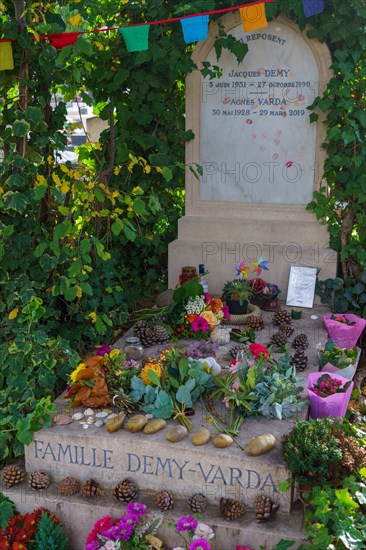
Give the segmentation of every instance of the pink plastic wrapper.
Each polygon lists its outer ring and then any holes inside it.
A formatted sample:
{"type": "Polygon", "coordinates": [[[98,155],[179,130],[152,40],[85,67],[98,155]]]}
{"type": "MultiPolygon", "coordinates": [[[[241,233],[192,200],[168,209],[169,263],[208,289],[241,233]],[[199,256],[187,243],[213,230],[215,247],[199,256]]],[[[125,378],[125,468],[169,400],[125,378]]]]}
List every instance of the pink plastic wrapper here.
{"type": "Polygon", "coordinates": [[[355,347],[360,336],[366,324],[366,320],[359,317],[353,314],[328,314],[323,316],[324,323],[328,332],[328,336],[338,347],[350,349],[355,347]],[[351,322],[355,322],[355,325],[348,325],[330,318],[333,317],[341,317],[346,319],[351,322]]]}
{"type": "Polygon", "coordinates": [[[331,377],[341,381],[343,385],[350,381],[336,374],[322,371],[323,372],[318,372],[309,374],[307,382],[307,386],[310,403],[310,415],[313,419],[336,416],[337,417],[342,417],[345,415],[354,385],[352,381],[345,393],[336,393],[327,397],[320,397],[311,390],[312,386],[317,383],[319,378],[325,374],[329,374],[331,377]]]}

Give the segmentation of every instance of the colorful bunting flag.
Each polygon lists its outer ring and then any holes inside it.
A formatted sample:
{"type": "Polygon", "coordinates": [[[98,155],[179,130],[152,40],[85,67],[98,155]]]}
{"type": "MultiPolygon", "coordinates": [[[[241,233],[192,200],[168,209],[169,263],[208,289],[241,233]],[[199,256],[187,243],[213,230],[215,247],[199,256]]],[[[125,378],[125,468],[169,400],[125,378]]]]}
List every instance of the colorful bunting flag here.
{"type": "Polygon", "coordinates": [[[253,31],[267,26],[267,22],[264,3],[259,4],[251,5],[239,9],[243,25],[245,32],[253,31]]]}
{"type": "Polygon", "coordinates": [[[11,41],[0,41],[0,71],[9,70],[13,70],[14,68],[14,63],[13,56],[12,45],[11,41]]]}
{"type": "Polygon", "coordinates": [[[198,41],[206,39],[208,33],[209,17],[207,14],[202,16],[197,16],[182,18],[181,21],[184,39],[187,44],[198,41]]]}
{"type": "Polygon", "coordinates": [[[324,0],[303,0],[303,4],[305,17],[309,17],[323,12],[324,10],[324,0]]]}
{"type": "Polygon", "coordinates": [[[78,37],[83,32],[66,32],[68,33],[63,33],[51,34],[46,37],[51,41],[51,45],[57,49],[61,49],[66,46],[75,43],[78,37]]]}
{"type": "Polygon", "coordinates": [[[148,50],[148,40],[150,25],[137,25],[139,26],[134,26],[119,28],[119,31],[122,35],[125,41],[128,52],[132,52],[143,51],[148,50]]]}

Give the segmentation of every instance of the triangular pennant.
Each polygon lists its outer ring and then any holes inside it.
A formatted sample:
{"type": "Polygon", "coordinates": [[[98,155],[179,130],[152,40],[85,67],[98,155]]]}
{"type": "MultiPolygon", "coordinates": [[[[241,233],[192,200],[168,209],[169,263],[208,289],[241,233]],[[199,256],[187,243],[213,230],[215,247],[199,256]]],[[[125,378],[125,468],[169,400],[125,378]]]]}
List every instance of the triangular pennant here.
{"type": "Polygon", "coordinates": [[[250,5],[239,9],[243,25],[245,32],[249,32],[258,29],[262,28],[267,26],[267,22],[265,10],[265,6],[262,2],[261,4],[250,5]]]}
{"type": "Polygon", "coordinates": [[[143,51],[148,50],[148,40],[150,25],[139,25],[135,26],[119,28],[119,31],[122,35],[125,41],[128,52],[132,52],[143,51]]]}
{"type": "Polygon", "coordinates": [[[202,16],[193,16],[180,19],[182,27],[184,39],[187,44],[194,42],[200,41],[206,39],[208,33],[209,17],[207,14],[202,16]]]}
{"type": "Polygon", "coordinates": [[[303,4],[305,17],[308,17],[322,13],[324,10],[324,0],[303,0],[303,4]]]}
{"type": "Polygon", "coordinates": [[[9,70],[13,70],[14,68],[14,63],[13,56],[12,45],[11,41],[0,41],[0,71],[9,70]]]}

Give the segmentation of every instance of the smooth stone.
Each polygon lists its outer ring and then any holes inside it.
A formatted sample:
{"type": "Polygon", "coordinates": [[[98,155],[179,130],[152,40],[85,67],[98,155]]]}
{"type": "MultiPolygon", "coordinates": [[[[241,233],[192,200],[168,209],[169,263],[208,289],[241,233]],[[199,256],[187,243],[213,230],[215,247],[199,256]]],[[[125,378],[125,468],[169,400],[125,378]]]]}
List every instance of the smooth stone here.
{"type": "Polygon", "coordinates": [[[153,419],[148,422],[144,427],[144,433],[147,434],[153,434],[165,428],[167,424],[167,422],[163,419],[153,419]]]}
{"type": "Polygon", "coordinates": [[[84,412],[84,416],[94,416],[95,413],[93,409],[89,408],[87,408],[84,412]]]}
{"type": "Polygon", "coordinates": [[[89,425],[91,425],[95,423],[95,418],[91,416],[87,417],[86,423],[89,425]]]}
{"type": "Polygon", "coordinates": [[[191,441],[193,445],[198,446],[205,445],[209,440],[211,436],[211,434],[209,430],[205,428],[199,428],[192,436],[191,441]]]}
{"type": "Polygon", "coordinates": [[[131,432],[134,433],[141,431],[145,426],[148,422],[148,420],[145,415],[141,414],[138,414],[128,419],[125,426],[126,429],[131,432]]]}
{"type": "Polygon", "coordinates": [[[103,426],[104,424],[103,420],[97,420],[94,424],[95,427],[99,427],[98,428],[103,426]]]}
{"type": "Polygon", "coordinates": [[[103,412],[103,411],[101,412],[97,412],[95,416],[98,418],[103,418],[108,417],[108,412],[103,412]]]}
{"type": "Polygon", "coordinates": [[[53,420],[56,425],[67,425],[73,422],[73,420],[70,416],[63,413],[61,413],[54,416],[53,420]]]}
{"type": "Polygon", "coordinates": [[[185,438],[188,432],[187,428],[183,427],[185,426],[175,426],[169,429],[166,434],[166,439],[170,442],[174,443],[179,442],[185,438]]]}
{"type": "Polygon", "coordinates": [[[78,421],[82,419],[83,417],[84,419],[84,414],[80,412],[79,412],[72,414],[72,419],[76,421],[78,421]]]}
{"type": "Polygon", "coordinates": [[[106,429],[109,433],[112,433],[118,430],[122,427],[125,418],[125,414],[124,412],[120,412],[120,413],[111,419],[107,421],[105,425],[106,429]]]}
{"type": "Polygon", "coordinates": [[[232,437],[226,434],[219,434],[214,437],[213,441],[213,445],[218,448],[226,448],[232,445],[234,441],[232,437]]]}

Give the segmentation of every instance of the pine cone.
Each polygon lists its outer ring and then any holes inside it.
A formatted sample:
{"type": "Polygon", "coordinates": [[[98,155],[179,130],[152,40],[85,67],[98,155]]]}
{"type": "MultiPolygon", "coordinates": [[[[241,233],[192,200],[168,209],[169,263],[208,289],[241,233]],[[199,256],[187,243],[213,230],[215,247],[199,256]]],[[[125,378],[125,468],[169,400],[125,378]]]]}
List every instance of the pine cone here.
{"type": "Polygon", "coordinates": [[[99,494],[100,494],[100,487],[98,482],[91,478],[85,481],[80,490],[81,495],[87,498],[95,496],[99,494]]]}
{"type": "Polygon", "coordinates": [[[72,477],[67,477],[60,481],[58,485],[58,490],[61,495],[66,496],[70,496],[80,492],[80,482],[76,479],[72,477]]]}
{"type": "Polygon", "coordinates": [[[300,349],[304,350],[305,349],[309,346],[309,340],[306,334],[301,334],[297,336],[296,336],[293,341],[293,346],[294,348],[299,350],[300,349]]]}
{"type": "Polygon", "coordinates": [[[160,325],[156,325],[154,328],[156,343],[159,344],[164,344],[168,343],[170,339],[170,335],[168,331],[164,326],[160,325]]]}
{"type": "Polygon", "coordinates": [[[20,483],[24,480],[25,475],[25,471],[16,465],[8,465],[3,470],[3,483],[5,488],[8,489],[20,483]]]}
{"type": "Polygon", "coordinates": [[[221,497],[219,505],[219,510],[222,516],[226,519],[230,521],[237,519],[242,516],[245,512],[245,508],[244,504],[238,501],[232,499],[228,499],[221,497]]]}
{"type": "Polygon", "coordinates": [[[250,315],[247,319],[246,325],[256,331],[262,330],[264,326],[264,322],[262,317],[254,315],[250,315]]]}
{"type": "Polygon", "coordinates": [[[298,372],[300,372],[304,371],[307,367],[308,361],[308,357],[304,354],[304,350],[297,350],[293,356],[291,360],[291,364],[295,367],[298,372]]]}
{"type": "Polygon", "coordinates": [[[115,487],[113,491],[113,495],[117,500],[125,502],[129,502],[135,499],[137,495],[138,491],[138,487],[132,479],[128,478],[124,478],[123,480],[118,483],[115,487]]]}
{"type": "Polygon", "coordinates": [[[138,321],[134,326],[134,335],[139,338],[140,338],[141,341],[141,335],[146,328],[148,328],[148,325],[146,321],[142,320],[140,321],[138,321]]]}
{"type": "Polygon", "coordinates": [[[290,313],[287,310],[281,309],[277,311],[273,315],[272,319],[273,323],[277,325],[286,324],[291,324],[291,317],[290,313]]]}
{"type": "Polygon", "coordinates": [[[273,504],[269,496],[259,495],[255,499],[255,503],[254,505],[256,517],[256,522],[274,521],[276,512],[279,506],[278,504],[273,504]]]}
{"type": "Polygon", "coordinates": [[[271,338],[271,342],[279,347],[282,347],[286,345],[287,341],[287,336],[285,332],[279,332],[281,331],[274,333],[271,338]]]}
{"type": "Polygon", "coordinates": [[[174,500],[172,496],[168,491],[164,490],[159,492],[154,496],[154,501],[156,505],[160,510],[164,511],[168,511],[173,509],[174,505],[174,500]]]}
{"type": "Polygon", "coordinates": [[[246,346],[242,344],[238,344],[240,345],[236,345],[231,348],[229,354],[234,358],[236,358],[239,353],[246,348],[246,346]]]}
{"type": "Polygon", "coordinates": [[[189,497],[188,501],[190,509],[195,513],[203,513],[206,509],[208,504],[207,499],[203,494],[199,493],[197,493],[189,497]]]}
{"type": "Polygon", "coordinates": [[[291,335],[294,331],[294,327],[290,324],[283,323],[279,325],[279,331],[285,333],[287,337],[291,336],[291,335]]]}
{"type": "Polygon", "coordinates": [[[38,491],[43,490],[47,488],[50,482],[50,479],[48,473],[44,471],[34,471],[36,472],[31,472],[29,478],[29,486],[34,490],[38,491]]]}

